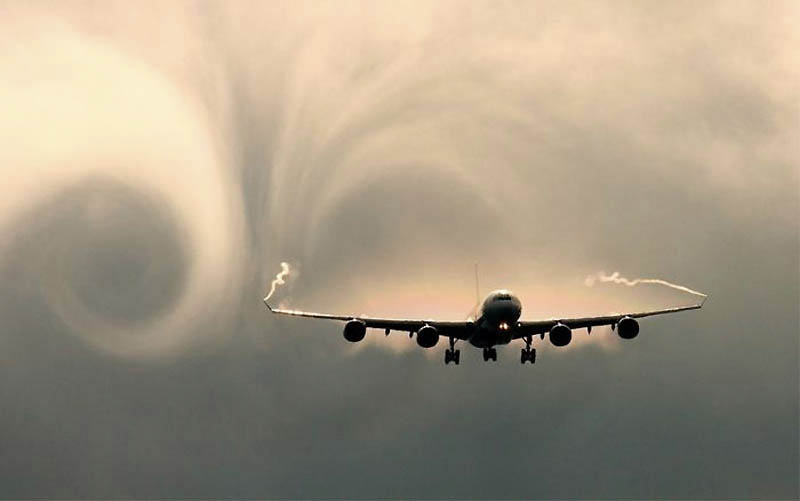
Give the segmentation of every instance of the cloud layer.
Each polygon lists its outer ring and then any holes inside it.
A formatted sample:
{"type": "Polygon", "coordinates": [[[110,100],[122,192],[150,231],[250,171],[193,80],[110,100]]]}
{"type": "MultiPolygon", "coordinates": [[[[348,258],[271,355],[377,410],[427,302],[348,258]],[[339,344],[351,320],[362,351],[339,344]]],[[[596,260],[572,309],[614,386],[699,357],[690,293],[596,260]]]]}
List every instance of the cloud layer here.
{"type": "Polygon", "coordinates": [[[149,3],[133,13],[126,3],[0,4],[0,180],[0,260],[0,392],[3,396],[0,480],[5,497],[163,497],[666,498],[796,497],[798,456],[798,225],[796,5],[749,3],[399,3],[149,3]],[[473,262],[480,261],[482,289],[509,287],[522,297],[525,317],[599,313],[694,302],[695,297],[654,284],[585,286],[583,278],[599,269],[619,269],[623,276],[656,276],[712,295],[702,311],[645,321],[639,339],[624,343],[602,330],[579,334],[574,350],[545,349],[534,367],[519,367],[517,346],[502,348],[497,367],[466,351],[458,370],[441,365],[441,346],[423,354],[408,337],[372,333],[362,346],[348,346],[335,324],[268,317],[261,301],[283,260],[292,264],[290,280],[276,292],[276,301],[322,311],[463,318],[474,302],[473,262]]]}

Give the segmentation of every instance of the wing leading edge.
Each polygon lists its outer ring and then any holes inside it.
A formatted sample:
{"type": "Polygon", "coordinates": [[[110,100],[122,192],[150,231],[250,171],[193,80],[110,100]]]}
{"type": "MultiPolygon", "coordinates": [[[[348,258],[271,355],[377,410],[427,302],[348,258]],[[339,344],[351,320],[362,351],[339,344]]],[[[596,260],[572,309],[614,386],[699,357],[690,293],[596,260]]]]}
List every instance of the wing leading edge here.
{"type": "Polygon", "coordinates": [[[414,332],[427,325],[434,326],[443,336],[451,336],[457,339],[467,339],[475,324],[471,321],[450,321],[415,319],[402,319],[374,318],[367,316],[358,316],[336,315],[303,311],[272,308],[265,299],[265,304],[272,313],[282,315],[330,320],[341,321],[359,320],[369,328],[414,332]]]}
{"type": "Polygon", "coordinates": [[[698,309],[702,308],[707,298],[705,296],[701,302],[693,305],[631,313],[592,317],[566,318],[529,321],[520,321],[514,337],[519,338],[536,335],[543,335],[559,323],[566,325],[571,329],[589,328],[601,326],[614,325],[618,323],[622,318],[628,317],[636,319],[645,317],[665,314],[698,309]]]}
{"type": "MultiPolygon", "coordinates": [[[[473,321],[443,321],[439,320],[374,318],[367,316],[357,316],[339,315],[272,308],[265,299],[265,304],[272,313],[282,315],[340,321],[360,320],[369,328],[415,332],[426,325],[434,326],[443,336],[451,336],[457,339],[469,339],[475,325],[473,321]]],[[[592,317],[564,318],[527,321],[520,321],[514,333],[514,339],[537,335],[543,336],[555,326],[560,323],[565,325],[572,329],[589,328],[616,324],[623,318],[628,317],[637,319],[652,316],[691,310],[700,309],[706,301],[707,297],[699,303],[693,305],[631,313],[592,317]]]]}

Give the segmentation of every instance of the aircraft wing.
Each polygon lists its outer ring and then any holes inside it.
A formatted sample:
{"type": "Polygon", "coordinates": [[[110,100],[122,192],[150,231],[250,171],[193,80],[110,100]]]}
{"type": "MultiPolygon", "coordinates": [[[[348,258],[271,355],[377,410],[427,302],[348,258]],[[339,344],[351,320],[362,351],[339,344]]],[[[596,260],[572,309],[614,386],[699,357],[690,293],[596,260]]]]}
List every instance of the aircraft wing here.
{"type": "Polygon", "coordinates": [[[352,320],[362,321],[368,328],[403,331],[411,333],[417,331],[425,325],[434,326],[442,336],[448,337],[452,336],[457,339],[468,339],[474,327],[474,323],[466,320],[458,321],[450,321],[415,319],[403,319],[375,318],[367,316],[338,315],[272,308],[265,299],[265,304],[270,311],[275,314],[346,322],[352,320]]]}
{"type": "Polygon", "coordinates": [[[527,321],[520,321],[516,330],[514,337],[516,339],[528,336],[540,335],[543,339],[545,333],[549,332],[552,327],[559,323],[566,325],[572,329],[590,328],[598,326],[615,325],[624,317],[639,318],[683,311],[698,309],[702,307],[705,301],[705,297],[702,302],[693,305],[676,307],[664,309],[622,314],[616,314],[604,316],[592,317],[568,318],[527,321]]]}

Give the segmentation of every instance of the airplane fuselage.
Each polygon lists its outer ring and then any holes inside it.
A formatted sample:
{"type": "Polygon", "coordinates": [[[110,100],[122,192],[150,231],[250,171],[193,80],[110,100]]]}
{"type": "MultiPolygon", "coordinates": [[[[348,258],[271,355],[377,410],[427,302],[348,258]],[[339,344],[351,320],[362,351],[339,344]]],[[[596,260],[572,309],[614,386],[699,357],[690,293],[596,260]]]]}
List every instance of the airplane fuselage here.
{"type": "Polygon", "coordinates": [[[508,290],[497,290],[489,294],[481,305],[478,317],[475,323],[476,328],[473,334],[469,339],[471,345],[482,348],[489,348],[496,345],[508,344],[512,338],[522,311],[522,304],[518,297],[508,290]]]}

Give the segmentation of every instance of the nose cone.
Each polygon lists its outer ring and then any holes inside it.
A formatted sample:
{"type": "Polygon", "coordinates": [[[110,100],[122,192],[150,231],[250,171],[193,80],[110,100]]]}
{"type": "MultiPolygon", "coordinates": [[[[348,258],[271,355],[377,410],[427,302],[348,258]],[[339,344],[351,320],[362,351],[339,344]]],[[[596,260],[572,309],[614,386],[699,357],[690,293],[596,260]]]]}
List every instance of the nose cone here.
{"type": "Polygon", "coordinates": [[[521,316],[521,303],[517,297],[509,291],[501,290],[492,293],[487,299],[484,304],[483,314],[485,319],[499,328],[505,327],[507,329],[513,327],[521,316]]]}

